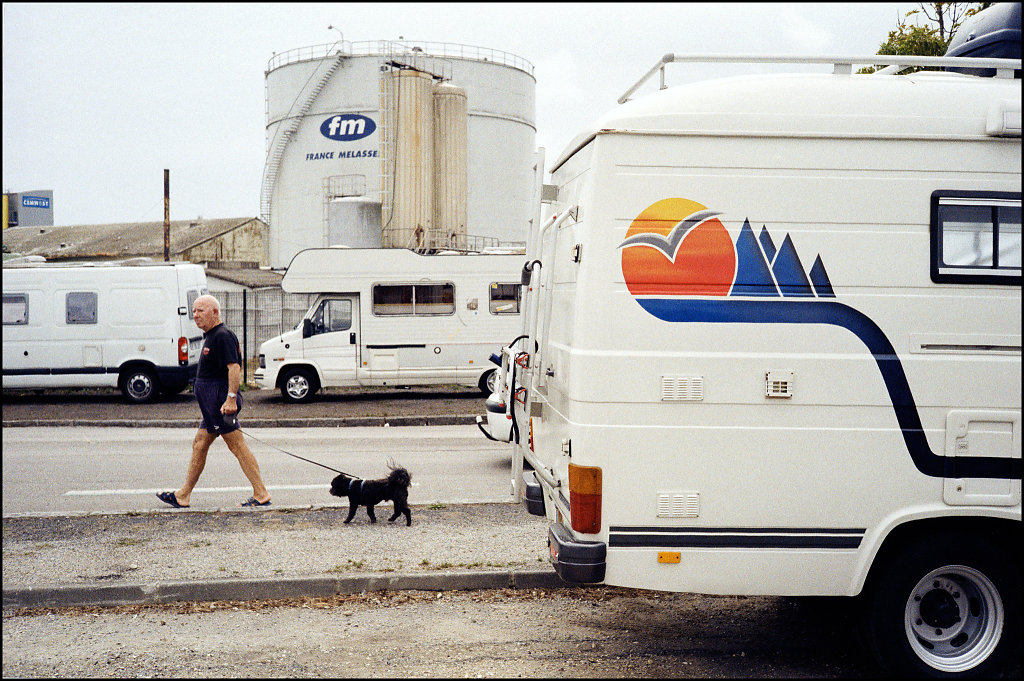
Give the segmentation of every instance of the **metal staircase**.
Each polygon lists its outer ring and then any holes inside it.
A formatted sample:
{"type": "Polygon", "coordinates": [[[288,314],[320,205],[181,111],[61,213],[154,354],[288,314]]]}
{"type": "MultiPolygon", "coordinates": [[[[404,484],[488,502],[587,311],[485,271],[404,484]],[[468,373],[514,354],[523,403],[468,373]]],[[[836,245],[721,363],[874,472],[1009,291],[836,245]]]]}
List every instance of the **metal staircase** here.
{"type": "MultiPolygon", "coordinates": [[[[294,101],[291,108],[276,131],[275,138],[272,142],[268,140],[267,149],[267,158],[264,167],[260,207],[261,218],[265,224],[270,224],[270,206],[283,155],[292,135],[296,132],[318,96],[349,53],[339,50],[334,60],[318,80],[300,107],[296,110],[296,105],[299,101],[299,97],[294,101]]],[[[311,79],[316,72],[314,69],[311,79]]]]}

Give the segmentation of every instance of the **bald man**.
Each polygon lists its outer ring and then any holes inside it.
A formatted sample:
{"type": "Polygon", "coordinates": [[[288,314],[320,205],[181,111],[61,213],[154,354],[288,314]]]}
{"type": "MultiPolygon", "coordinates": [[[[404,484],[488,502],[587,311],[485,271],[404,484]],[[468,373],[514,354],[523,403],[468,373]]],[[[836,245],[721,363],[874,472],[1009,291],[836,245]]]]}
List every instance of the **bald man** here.
{"type": "Polygon", "coordinates": [[[253,489],[253,495],[240,506],[269,506],[270,495],[262,480],[257,461],[245,441],[239,427],[237,418],[241,405],[241,397],[238,393],[241,375],[241,354],[237,336],[221,322],[219,301],[211,295],[202,295],[193,303],[193,317],[196,324],[204,333],[204,342],[193,390],[202,414],[202,422],[193,441],[192,456],[184,485],[178,490],[156,494],[160,500],[176,508],[189,508],[191,494],[205,466],[209,447],[219,435],[237,459],[253,489]]]}

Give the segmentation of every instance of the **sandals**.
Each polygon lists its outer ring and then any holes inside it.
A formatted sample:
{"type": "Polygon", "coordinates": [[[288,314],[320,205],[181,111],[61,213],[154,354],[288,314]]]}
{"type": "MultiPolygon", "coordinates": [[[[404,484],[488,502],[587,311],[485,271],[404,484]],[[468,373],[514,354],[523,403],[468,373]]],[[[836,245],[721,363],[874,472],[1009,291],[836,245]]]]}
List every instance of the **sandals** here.
{"type": "Polygon", "coordinates": [[[248,500],[239,505],[242,507],[260,507],[269,506],[271,503],[270,499],[261,503],[254,498],[256,497],[250,497],[248,500]]]}
{"type": "Polygon", "coordinates": [[[171,492],[165,492],[157,493],[157,498],[175,508],[189,508],[189,506],[180,504],[177,499],[174,492],[170,491],[171,492]]]}

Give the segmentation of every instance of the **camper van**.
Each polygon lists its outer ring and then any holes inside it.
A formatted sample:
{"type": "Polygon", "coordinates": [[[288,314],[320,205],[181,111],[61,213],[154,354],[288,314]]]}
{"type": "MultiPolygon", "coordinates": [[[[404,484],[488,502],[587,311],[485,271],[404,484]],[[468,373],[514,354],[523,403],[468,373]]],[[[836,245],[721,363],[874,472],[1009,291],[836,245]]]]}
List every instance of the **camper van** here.
{"type": "Polygon", "coordinates": [[[437,384],[477,386],[485,393],[491,393],[496,367],[487,360],[519,332],[520,280],[524,254],[422,254],[406,249],[311,248],[298,253],[289,264],[281,285],[286,292],[318,294],[298,328],[262,343],[255,378],[262,389],[279,389],[286,402],[306,402],[321,388],[355,386],[403,386],[437,384]]]}
{"type": "Polygon", "coordinates": [[[949,676],[991,673],[1021,659],[1021,59],[870,57],[860,59],[685,57],[669,54],[648,75],[673,62],[753,62],[757,74],[671,87],[622,103],[575,140],[553,164],[554,212],[529,240],[522,336],[503,349],[498,391],[487,400],[487,436],[513,441],[513,493],[550,523],[547,538],[553,569],[568,582],[723,595],[853,596],[865,640],[878,659],[897,674],[949,676]],[[791,62],[828,64],[832,73],[764,73],[791,62]],[[892,65],[868,76],[854,73],[860,65],[892,65]],[[933,70],[901,74],[906,66],[930,66],[933,70]]]}
{"type": "Polygon", "coordinates": [[[129,402],[140,403],[183,391],[195,377],[203,335],[192,319],[192,303],[208,289],[203,267],[187,263],[150,263],[147,258],[123,262],[74,264],[31,262],[3,265],[3,389],[30,389],[98,387],[118,387],[129,402]]]}

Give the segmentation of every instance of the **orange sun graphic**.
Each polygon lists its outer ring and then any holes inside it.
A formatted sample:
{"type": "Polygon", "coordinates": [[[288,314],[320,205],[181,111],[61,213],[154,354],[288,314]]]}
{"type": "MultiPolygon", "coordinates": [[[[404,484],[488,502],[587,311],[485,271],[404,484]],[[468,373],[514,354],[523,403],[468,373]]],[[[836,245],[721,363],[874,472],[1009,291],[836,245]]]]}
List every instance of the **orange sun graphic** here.
{"type": "Polygon", "coordinates": [[[682,295],[727,296],[735,277],[737,261],[735,247],[728,232],[713,212],[696,202],[678,197],[658,201],[642,211],[632,222],[626,233],[621,256],[622,272],[629,291],[634,295],[682,295]]]}

